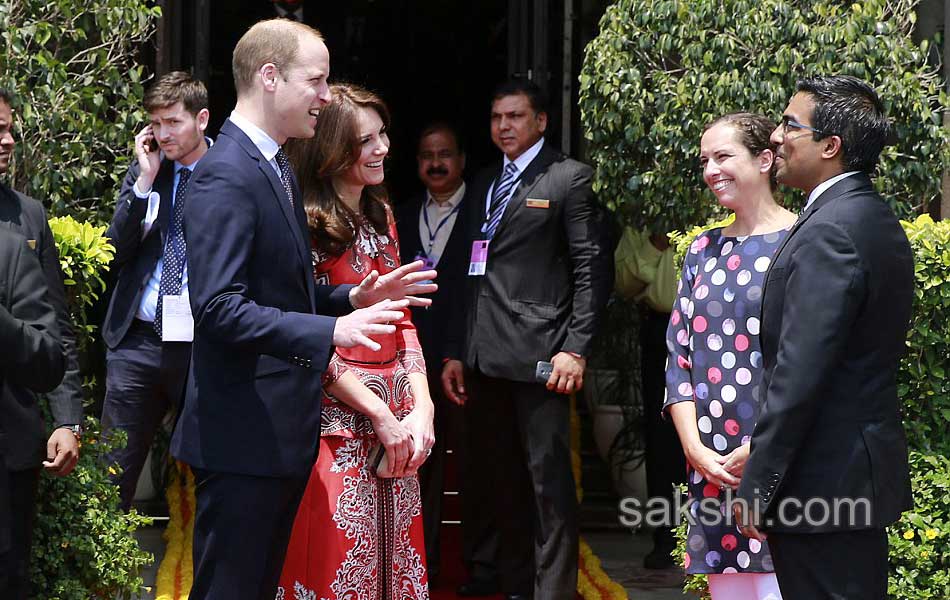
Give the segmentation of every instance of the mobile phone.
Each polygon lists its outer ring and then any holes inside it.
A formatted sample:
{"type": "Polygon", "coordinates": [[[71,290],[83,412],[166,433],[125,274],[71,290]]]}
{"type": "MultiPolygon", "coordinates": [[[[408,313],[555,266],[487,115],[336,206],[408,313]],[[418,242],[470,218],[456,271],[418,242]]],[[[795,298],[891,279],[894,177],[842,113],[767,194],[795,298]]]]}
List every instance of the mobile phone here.
{"type": "Polygon", "coordinates": [[[547,383],[553,371],[553,365],[551,362],[541,361],[537,362],[535,377],[538,382],[543,383],[547,383]]]}
{"type": "Polygon", "coordinates": [[[153,136],[148,139],[146,143],[147,148],[148,152],[155,152],[159,149],[157,141],[153,136]]]}

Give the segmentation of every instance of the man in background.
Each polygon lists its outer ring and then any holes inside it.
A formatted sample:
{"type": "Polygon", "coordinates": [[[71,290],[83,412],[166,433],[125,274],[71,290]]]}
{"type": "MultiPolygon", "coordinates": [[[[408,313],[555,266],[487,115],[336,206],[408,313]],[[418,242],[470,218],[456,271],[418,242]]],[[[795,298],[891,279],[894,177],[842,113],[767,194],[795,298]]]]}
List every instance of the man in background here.
{"type": "Polygon", "coordinates": [[[587,356],[613,284],[613,260],[604,213],[593,199],[590,167],[568,158],[548,145],[543,136],[547,123],[546,103],[539,87],[528,80],[511,80],[494,91],[491,113],[491,136],[503,159],[474,178],[467,213],[468,272],[463,315],[453,324],[442,377],[447,396],[466,405],[467,448],[473,465],[479,465],[477,484],[490,491],[488,509],[496,515],[499,535],[497,561],[502,589],[510,598],[573,599],[576,593],[578,550],[578,506],[571,464],[569,432],[570,402],[567,395],[582,388],[587,356]],[[539,368],[539,362],[550,362],[550,372],[539,368]]]}
{"type": "Polygon", "coordinates": [[[108,349],[106,389],[101,423],[105,433],[118,429],[127,432],[127,446],[112,451],[107,461],[118,463],[122,470],[117,477],[122,507],[129,510],[138,480],[156,431],[170,409],[177,410],[184,388],[194,328],[189,316],[172,315],[163,319],[163,313],[172,307],[165,300],[171,295],[180,307],[188,307],[188,286],[187,253],[182,232],[183,200],[193,170],[212,142],[203,135],[209,119],[207,91],[203,83],[184,72],[172,72],[158,79],[143,98],[150,122],[134,138],[135,161],[129,169],[122,186],[112,223],[105,234],[116,249],[111,268],[118,278],[101,333],[108,349]]]}

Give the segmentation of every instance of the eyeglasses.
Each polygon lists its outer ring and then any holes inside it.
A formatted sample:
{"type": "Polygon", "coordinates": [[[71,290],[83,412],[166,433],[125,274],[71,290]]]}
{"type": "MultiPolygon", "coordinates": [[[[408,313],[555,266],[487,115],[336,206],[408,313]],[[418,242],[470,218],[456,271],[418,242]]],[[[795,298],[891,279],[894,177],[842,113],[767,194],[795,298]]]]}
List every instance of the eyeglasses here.
{"type": "Polygon", "coordinates": [[[783,115],[781,118],[781,123],[783,135],[787,135],[790,129],[808,130],[823,136],[829,136],[830,134],[821,130],[802,124],[794,120],[787,116],[783,115]]]}

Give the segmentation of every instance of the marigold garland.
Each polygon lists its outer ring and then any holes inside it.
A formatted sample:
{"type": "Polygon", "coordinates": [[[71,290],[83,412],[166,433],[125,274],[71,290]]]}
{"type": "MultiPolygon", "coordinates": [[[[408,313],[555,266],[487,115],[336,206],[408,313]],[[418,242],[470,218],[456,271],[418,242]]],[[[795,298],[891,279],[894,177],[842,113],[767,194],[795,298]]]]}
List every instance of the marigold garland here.
{"type": "MultiPolygon", "coordinates": [[[[584,600],[629,600],[628,595],[624,587],[612,580],[603,570],[600,561],[585,540],[581,537],[579,549],[578,580],[577,591],[584,600]]],[[[571,413],[570,424],[571,461],[576,488],[578,503],[582,501],[583,493],[581,482],[580,433],[580,421],[576,409],[576,398],[573,393],[570,398],[571,413]]]]}
{"type": "Polygon", "coordinates": [[[169,522],[163,535],[166,545],[166,550],[156,577],[156,600],[187,600],[191,588],[193,573],[192,546],[195,505],[195,485],[193,475],[189,467],[180,461],[176,461],[175,475],[171,477],[166,492],[169,511],[169,522]]]}

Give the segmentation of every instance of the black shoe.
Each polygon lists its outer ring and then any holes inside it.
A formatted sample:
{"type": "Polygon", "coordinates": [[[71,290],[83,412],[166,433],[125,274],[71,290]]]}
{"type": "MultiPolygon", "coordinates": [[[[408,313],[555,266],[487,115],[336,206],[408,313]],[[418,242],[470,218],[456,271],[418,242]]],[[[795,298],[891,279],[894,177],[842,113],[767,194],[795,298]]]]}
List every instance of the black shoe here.
{"type": "Polygon", "coordinates": [[[457,587],[456,594],[462,597],[479,597],[496,595],[499,591],[499,588],[496,582],[490,580],[476,579],[471,579],[457,587]]]}
{"type": "Polygon", "coordinates": [[[643,564],[646,569],[662,570],[670,568],[674,566],[675,562],[671,554],[675,548],[663,546],[655,546],[644,558],[643,564]]]}

